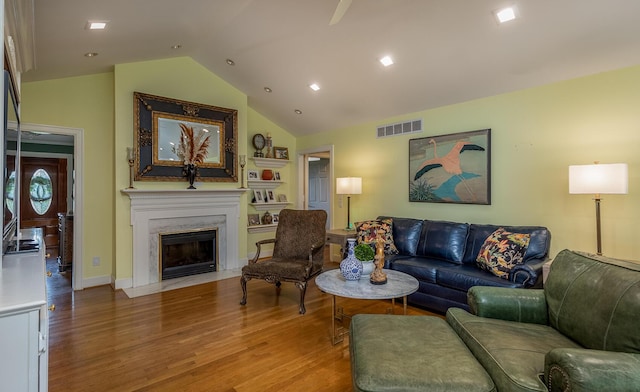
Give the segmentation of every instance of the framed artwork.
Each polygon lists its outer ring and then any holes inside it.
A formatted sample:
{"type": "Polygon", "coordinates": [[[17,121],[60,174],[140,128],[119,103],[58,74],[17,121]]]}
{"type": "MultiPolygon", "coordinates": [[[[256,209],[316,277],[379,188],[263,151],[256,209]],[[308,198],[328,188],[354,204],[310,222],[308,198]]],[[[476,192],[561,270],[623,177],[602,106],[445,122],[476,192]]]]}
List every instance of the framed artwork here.
{"type": "Polygon", "coordinates": [[[266,203],[265,196],[262,190],[253,189],[254,195],[254,202],[257,203],[266,203]]]}
{"type": "Polygon", "coordinates": [[[284,159],[288,160],[289,159],[288,148],[286,147],[274,147],[274,154],[276,159],[284,159]]]}
{"type": "Polygon", "coordinates": [[[279,194],[277,197],[277,201],[280,202],[287,202],[287,198],[285,194],[279,194]]]}
{"type": "Polygon", "coordinates": [[[134,91],[134,124],[135,132],[134,145],[136,153],[134,166],[135,170],[135,181],[184,181],[183,169],[186,163],[194,163],[197,168],[198,180],[208,182],[237,182],[237,110],[218,107],[146,94],[134,91]],[[188,148],[192,144],[195,148],[188,148]]]}
{"type": "Polygon", "coordinates": [[[274,213],[273,215],[272,213],[272,218],[273,218],[272,222],[274,223],[278,223],[279,221],[279,213],[274,213]]]}
{"type": "Polygon", "coordinates": [[[249,170],[247,171],[248,179],[249,180],[259,180],[258,170],[249,170]]]}
{"type": "Polygon", "coordinates": [[[280,181],[281,179],[280,174],[277,170],[275,173],[274,171],[274,180],[276,181],[280,181]]]}
{"type": "Polygon", "coordinates": [[[474,131],[413,139],[409,140],[409,202],[426,202],[491,205],[490,178],[491,146],[490,129],[474,131]]]}
{"type": "Polygon", "coordinates": [[[274,195],[273,190],[266,190],[266,201],[269,202],[275,202],[275,199],[274,195]]]}
{"type": "Polygon", "coordinates": [[[260,219],[259,214],[255,214],[248,214],[248,225],[251,226],[260,225],[260,219]]]}

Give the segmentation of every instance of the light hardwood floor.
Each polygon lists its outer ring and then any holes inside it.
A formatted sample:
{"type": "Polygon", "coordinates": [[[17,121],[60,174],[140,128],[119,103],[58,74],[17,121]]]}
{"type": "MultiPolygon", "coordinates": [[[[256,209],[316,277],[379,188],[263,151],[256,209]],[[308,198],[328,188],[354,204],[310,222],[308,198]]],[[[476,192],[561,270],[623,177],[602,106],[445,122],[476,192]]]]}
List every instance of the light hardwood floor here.
{"type": "MultiPolygon", "coordinates": [[[[351,391],[351,382],[348,339],[334,347],[331,343],[331,296],[321,292],[312,281],[307,288],[306,315],[298,315],[298,291],[293,284],[283,283],[280,296],[276,296],[274,286],[258,280],[248,281],[248,301],[246,306],[238,305],[242,295],[238,277],[231,279],[130,299],[120,290],[114,292],[109,286],[90,288],[74,293],[69,289],[67,276],[50,267],[54,274],[48,283],[49,301],[57,306],[50,315],[49,352],[49,391],[294,391],[351,391]]],[[[391,301],[367,301],[338,298],[338,306],[343,305],[346,313],[384,313],[391,301]]],[[[409,307],[409,314],[431,314],[418,308],[409,307]]],[[[401,305],[396,303],[396,313],[401,313],[401,305]]],[[[328,268],[337,267],[336,263],[328,263],[328,268]]]]}

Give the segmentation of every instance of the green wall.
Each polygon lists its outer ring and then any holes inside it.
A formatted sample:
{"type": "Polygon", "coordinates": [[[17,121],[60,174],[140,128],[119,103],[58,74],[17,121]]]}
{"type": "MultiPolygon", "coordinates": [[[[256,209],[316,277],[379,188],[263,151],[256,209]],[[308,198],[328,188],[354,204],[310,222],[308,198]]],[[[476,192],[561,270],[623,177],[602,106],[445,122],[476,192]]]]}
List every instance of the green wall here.
{"type": "MultiPolygon", "coordinates": [[[[363,176],[363,194],[352,197],[352,220],[368,219],[381,214],[480,223],[544,225],[552,231],[552,255],[565,248],[595,252],[595,218],[592,196],[568,194],[568,164],[625,162],[629,164],[630,182],[628,195],[604,195],[602,204],[603,250],[607,256],[640,260],[640,244],[636,239],[636,225],[640,220],[640,205],[638,198],[640,129],[640,67],[634,67],[521,91],[385,119],[374,122],[297,138],[248,106],[247,96],[190,59],[184,58],[116,65],[115,72],[23,84],[22,122],[84,129],[85,177],[84,253],[82,257],[84,278],[109,276],[123,282],[131,278],[131,232],[128,197],[119,192],[128,186],[129,169],[126,160],[126,147],[133,146],[133,91],[238,109],[239,114],[239,153],[252,157],[251,137],[256,133],[271,133],[275,146],[289,147],[291,163],[279,170],[285,183],[276,191],[287,195],[293,206],[297,206],[298,170],[295,159],[296,151],[333,144],[335,177],[363,176]],[[492,128],[492,206],[418,203],[408,203],[408,139],[474,130],[492,128]],[[377,125],[422,117],[424,129],[422,133],[377,139],[375,129],[377,125]],[[95,268],[90,261],[95,255],[101,258],[102,264],[95,268]]],[[[255,251],[255,241],[272,236],[272,233],[247,234],[246,219],[241,219],[239,254],[241,258],[255,251]]],[[[136,182],[136,187],[148,189],[182,189],[183,183],[136,182]]],[[[346,210],[335,201],[333,215],[333,227],[343,227],[346,223],[346,210]]],[[[237,188],[239,183],[203,183],[202,188],[237,188]]],[[[244,195],[241,210],[243,216],[254,211],[244,195]]],[[[249,158],[246,170],[257,168],[249,158]]]]}
{"type": "MultiPolygon", "coordinates": [[[[602,212],[603,254],[619,258],[640,259],[640,244],[637,240],[637,225],[640,220],[639,184],[640,174],[640,109],[640,66],[616,71],[400,116],[352,127],[298,138],[297,145],[300,150],[333,143],[335,147],[335,177],[358,176],[363,177],[363,195],[352,196],[351,211],[353,221],[368,219],[382,214],[440,220],[511,225],[542,225],[550,228],[552,235],[552,255],[565,248],[595,252],[595,208],[591,195],[568,195],[568,166],[572,164],[609,163],[626,162],[629,166],[629,195],[603,195],[602,212]],[[408,203],[408,140],[414,138],[476,130],[492,128],[492,202],[491,206],[423,203],[408,203]],[[424,131],[420,133],[376,139],[376,125],[422,118],[424,131]]],[[[346,222],[346,211],[335,202],[333,216],[334,227],[343,227],[346,222]]]]}
{"type": "Polygon", "coordinates": [[[113,249],[113,205],[114,151],[113,144],[114,114],[113,74],[106,73],[93,75],[28,83],[22,85],[21,119],[23,123],[41,124],[84,129],[84,150],[85,154],[83,191],[85,211],[83,217],[84,228],[83,239],[84,244],[82,257],[84,278],[110,276],[112,271],[113,249]],[[92,266],[92,257],[100,257],[101,261],[99,266],[92,266]]]}

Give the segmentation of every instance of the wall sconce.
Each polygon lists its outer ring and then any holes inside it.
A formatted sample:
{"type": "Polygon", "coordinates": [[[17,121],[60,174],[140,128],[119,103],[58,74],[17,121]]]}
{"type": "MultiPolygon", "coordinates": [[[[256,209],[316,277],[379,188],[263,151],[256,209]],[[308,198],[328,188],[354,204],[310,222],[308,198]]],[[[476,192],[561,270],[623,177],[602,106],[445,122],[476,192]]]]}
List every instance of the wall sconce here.
{"type": "Polygon", "coordinates": [[[602,256],[601,239],[601,231],[600,210],[601,194],[628,194],[628,166],[626,163],[610,164],[599,164],[590,165],[573,165],[569,166],[569,194],[594,194],[596,213],[597,247],[597,254],[602,256]]]}
{"type": "Polygon", "coordinates": [[[353,225],[350,220],[350,195],[361,194],[362,192],[362,178],[358,177],[346,177],[342,178],[336,178],[336,193],[339,195],[347,195],[347,225],[346,230],[352,230],[354,229],[353,225]]]}

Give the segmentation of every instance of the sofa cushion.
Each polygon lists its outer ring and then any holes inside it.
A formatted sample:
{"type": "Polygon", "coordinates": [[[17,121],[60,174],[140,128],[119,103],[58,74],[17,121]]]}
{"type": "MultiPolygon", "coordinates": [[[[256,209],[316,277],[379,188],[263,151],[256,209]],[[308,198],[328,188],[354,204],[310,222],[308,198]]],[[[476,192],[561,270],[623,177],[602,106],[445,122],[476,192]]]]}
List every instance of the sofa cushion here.
{"type": "Polygon", "coordinates": [[[546,387],[539,377],[544,371],[545,354],[556,348],[580,348],[580,346],[548,325],[515,322],[475,316],[461,309],[451,308],[447,312],[447,321],[490,375],[499,391],[547,391],[546,387]]]}
{"type": "Polygon", "coordinates": [[[392,219],[394,243],[400,255],[415,256],[417,249],[422,227],[423,220],[408,218],[402,218],[381,216],[377,219],[392,219]]]}
{"type": "Polygon", "coordinates": [[[503,279],[509,279],[510,271],[517,265],[522,263],[530,240],[530,234],[508,232],[503,228],[499,228],[488,237],[481,248],[476,261],[479,268],[487,271],[503,279]]]}
{"type": "Polygon", "coordinates": [[[445,265],[437,269],[436,276],[436,281],[439,285],[467,292],[472,286],[486,286],[505,287],[522,288],[521,284],[512,282],[498,277],[485,271],[479,269],[474,265],[467,264],[465,265],[445,265]]]}
{"type": "Polygon", "coordinates": [[[398,252],[397,248],[395,247],[393,235],[393,223],[392,219],[383,219],[381,220],[370,220],[356,223],[356,229],[357,233],[356,238],[358,244],[362,243],[375,245],[379,234],[381,235],[384,240],[384,252],[387,254],[397,254],[398,252]]]}
{"type": "Polygon", "coordinates": [[[444,266],[442,260],[419,257],[407,257],[400,259],[393,260],[393,269],[411,275],[420,281],[426,281],[432,283],[436,283],[436,276],[438,269],[444,266]]]}
{"type": "Polygon", "coordinates": [[[549,310],[549,321],[551,325],[586,348],[631,353],[640,353],[640,330],[637,317],[640,312],[640,264],[576,252],[564,249],[554,258],[545,286],[545,294],[549,310]]]}
{"type": "Polygon", "coordinates": [[[437,221],[425,220],[422,225],[422,229],[416,255],[419,256],[437,258],[451,263],[460,264],[463,258],[468,234],[469,225],[465,223],[459,223],[443,221],[437,221]]]}
{"type": "Polygon", "coordinates": [[[529,244],[525,253],[523,262],[533,259],[543,259],[547,257],[549,250],[551,238],[551,234],[547,228],[538,226],[505,226],[487,225],[469,224],[469,233],[466,244],[464,257],[462,262],[467,263],[474,264],[482,246],[489,235],[501,227],[508,231],[520,233],[529,234],[530,238],[529,244]]]}

